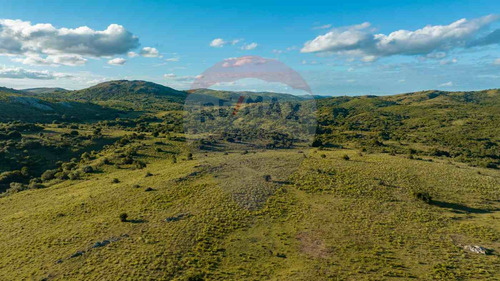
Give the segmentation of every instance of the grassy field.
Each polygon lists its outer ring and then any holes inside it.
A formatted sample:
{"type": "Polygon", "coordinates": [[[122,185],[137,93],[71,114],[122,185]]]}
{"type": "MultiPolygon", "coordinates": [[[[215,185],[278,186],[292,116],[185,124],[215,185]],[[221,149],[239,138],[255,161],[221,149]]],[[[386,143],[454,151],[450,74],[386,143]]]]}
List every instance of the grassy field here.
{"type": "Polygon", "coordinates": [[[189,160],[187,144],[166,138],[155,138],[148,134],[143,140],[136,140],[121,148],[104,150],[87,164],[96,165],[96,171],[76,180],[52,180],[48,188],[28,190],[0,198],[0,280],[7,280],[243,280],[348,280],[437,279],[454,280],[475,279],[494,280],[500,278],[500,174],[499,170],[478,168],[438,158],[410,159],[406,155],[369,154],[350,149],[314,149],[302,151],[298,149],[267,151],[195,153],[193,160],[189,160]],[[98,165],[100,159],[114,155],[131,146],[138,148],[136,157],[148,165],[144,168],[135,168],[128,165],[98,165]],[[480,255],[463,250],[465,245],[480,245],[493,251],[492,255],[480,255]],[[429,192],[434,200],[429,205],[415,198],[414,192],[429,192]],[[128,215],[127,221],[120,222],[122,212],[128,215]],[[262,175],[271,175],[273,179],[266,181],[262,175]],[[286,163],[298,163],[288,167],[286,163]]]}

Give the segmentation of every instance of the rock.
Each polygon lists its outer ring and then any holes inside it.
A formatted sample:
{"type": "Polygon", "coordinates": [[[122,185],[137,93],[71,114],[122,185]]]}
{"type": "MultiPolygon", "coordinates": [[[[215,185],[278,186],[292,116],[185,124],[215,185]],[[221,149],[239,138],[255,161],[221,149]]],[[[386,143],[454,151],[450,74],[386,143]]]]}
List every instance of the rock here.
{"type": "Polygon", "coordinates": [[[477,245],[467,245],[463,247],[465,248],[464,249],[470,252],[478,254],[482,254],[485,255],[490,254],[491,250],[485,248],[477,245]]]}

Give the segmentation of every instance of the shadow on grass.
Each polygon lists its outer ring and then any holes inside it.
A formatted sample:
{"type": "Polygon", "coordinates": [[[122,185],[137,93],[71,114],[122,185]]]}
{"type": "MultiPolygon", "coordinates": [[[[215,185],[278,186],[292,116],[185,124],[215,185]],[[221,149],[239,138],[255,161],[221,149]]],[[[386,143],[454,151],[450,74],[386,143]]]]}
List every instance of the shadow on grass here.
{"type": "Polygon", "coordinates": [[[446,202],[442,201],[432,200],[429,205],[439,206],[438,207],[451,209],[453,211],[451,212],[460,213],[467,213],[482,214],[495,212],[500,210],[498,209],[492,209],[494,210],[488,209],[473,208],[461,204],[455,203],[446,202]]]}
{"type": "Polygon", "coordinates": [[[137,220],[133,219],[134,220],[127,220],[127,222],[135,224],[146,223],[149,221],[141,219],[137,220]]]}

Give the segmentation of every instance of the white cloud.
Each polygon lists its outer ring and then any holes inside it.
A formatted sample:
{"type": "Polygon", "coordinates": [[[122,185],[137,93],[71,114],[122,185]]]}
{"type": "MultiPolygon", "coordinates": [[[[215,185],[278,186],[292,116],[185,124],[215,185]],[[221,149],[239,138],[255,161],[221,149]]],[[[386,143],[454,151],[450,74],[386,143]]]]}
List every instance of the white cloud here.
{"type": "Polygon", "coordinates": [[[443,83],[438,86],[440,87],[452,87],[454,85],[453,82],[449,81],[450,82],[443,83]]]}
{"type": "Polygon", "coordinates": [[[221,38],[217,38],[213,40],[212,40],[210,44],[211,47],[220,48],[227,44],[228,43],[221,38]]]}
{"type": "Polygon", "coordinates": [[[165,61],[170,62],[178,62],[180,59],[177,57],[171,57],[173,58],[169,58],[165,59],[165,61]]]}
{"type": "Polygon", "coordinates": [[[57,66],[61,65],[70,66],[77,66],[86,64],[87,59],[79,55],[49,55],[44,58],[36,54],[34,55],[28,55],[23,58],[12,58],[13,61],[28,65],[36,65],[57,66]]]}
{"type": "Polygon", "coordinates": [[[262,64],[266,62],[266,59],[257,57],[248,56],[244,56],[244,57],[235,58],[231,58],[225,59],[223,63],[222,62],[222,67],[226,68],[231,67],[240,67],[248,64],[253,65],[262,64]]]}
{"type": "Polygon", "coordinates": [[[235,45],[243,41],[243,39],[235,39],[227,41],[221,38],[217,38],[213,40],[212,40],[210,44],[210,46],[216,48],[220,48],[224,47],[224,46],[229,44],[231,45],[235,45]]]}
{"type": "Polygon", "coordinates": [[[173,73],[169,73],[163,75],[164,78],[171,81],[182,82],[190,82],[194,81],[194,80],[202,77],[201,75],[195,76],[179,76],[173,73]]]}
{"type": "Polygon", "coordinates": [[[45,71],[31,70],[15,67],[9,68],[4,66],[0,68],[0,78],[21,79],[29,79],[46,80],[50,80],[64,78],[69,78],[73,76],[63,73],[52,72],[44,70],[45,71]]]}
{"type": "Polygon", "coordinates": [[[324,24],[326,25],[317,26],[313,27],[313,30],[324,29],[328,29],[332,27],[332,25],[330,24],[324,24]]]}
{"type": "MultiPolygon", "coordinates": [[[[387,35],[383,34],[375,34],[369,23],[365,23],[358,25],[339,28],[335,28],[329,32],[305,43],[301,51],[303,53],[330,53],[352,57],[360,57],[365,61],[372,61],[378,58],[396,55],[426,55],[443,52],[456,48],[465,48],[481,44],[476,42],[485,42],[478,39],[483,29],[489,26],[492,22],[496,21],[500,17],[492,15],[470,20],[461,19],[448,25],[437,25],[433,26],[429,25],[415,31],[399,30],[393,32],[387,35]]],[[[488,36],[490,44],[496,43],[500,43],[500,36],[491,36],[494,32],[488,36]]]]}
{"type": "Polygon", "coordinates": [[[251,42],[253,43],[243,45],[241,48],[243,50],[252,50],[258,47],[258,44],[254,42],[251,42]]]}
{"type": "Polygon", "coordinates": [[[114,65],[119,66],[124,65],[127,61],[126,59],[122,58],[115,58],[108,61],[109,66],[110,65],[114,65]]]}
{"type": "Polygon", "coordinates": [[[74,55],[98,57],[109,56],[125,53],[139,45],[138,38],[128,31],[121,25],[113,24],[109,25],[106,30],[97,31],[85,26],[79,27],[74,29],[66,28],[56,28],[50,24],[33,24],[28,21],[4,19],[0,19],[0,55],[17,55],[36,54],[55,55],[70,54],[74,55]]]}
{"type": "Polygon", "coordinates": [[[494,60],[493,64],[498,65],[500,65],[500,58],[495,60],[494,60]]]}
{"type": "Polygon", "coordinates": [[[242,41],[244,39],[235,39],[231,41],[231,45],[235,45],[242,41]]]}
{"type": "Polygon", "coordinates": [[[178,76],[172,73],[168,73],[170,74],[164,74],[163,77],[168,79],[177,77],[178,76]]]}
{"type": "Polygon", "coordinates": [[[135,52],[128,52],[128,57],[133,58],[139,56],[139,54],[135,52]]]}
{"type": "Polygon", "coordinates": [[[140,55],[144,57],[151,57],[149,58],[156,57],[160,57],[159,51],[155,48],[149,47],[145,47],[140,51],[140,55]]]}

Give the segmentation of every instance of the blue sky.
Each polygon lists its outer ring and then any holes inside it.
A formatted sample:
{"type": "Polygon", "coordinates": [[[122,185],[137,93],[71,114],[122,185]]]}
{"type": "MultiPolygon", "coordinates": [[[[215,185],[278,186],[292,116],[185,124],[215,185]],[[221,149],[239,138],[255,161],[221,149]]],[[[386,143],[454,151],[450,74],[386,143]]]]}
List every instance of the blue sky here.
{"type": "MultiPolygon", "coordinates": [[[[73,89],[84,88],[103,81],[117,79],[139,79],[152,81],[180,89],[188,89],[195,77],[211,66],[225,59],[244,56],[257,56],[278,59],[299,72],[310,85],[314,94],[329,95],[391,94],[429,89],[458,90],[470,90],[500,87],[500,32],[494,33],[500,26],[500,3],[496,1],[404,1],[316,1],[307,6],[301,1],[189,1],[151,1],[144,3],[137,1],[102,1],[52,1],[48,3],[32,1],[5,1],[0,12],[0,86],[19,88],[42,86],[58,86],[73,89]]],[[[223,89],[290,91],[286,86],[247,81],[243,83],[219,85],[223,89]]]]}

